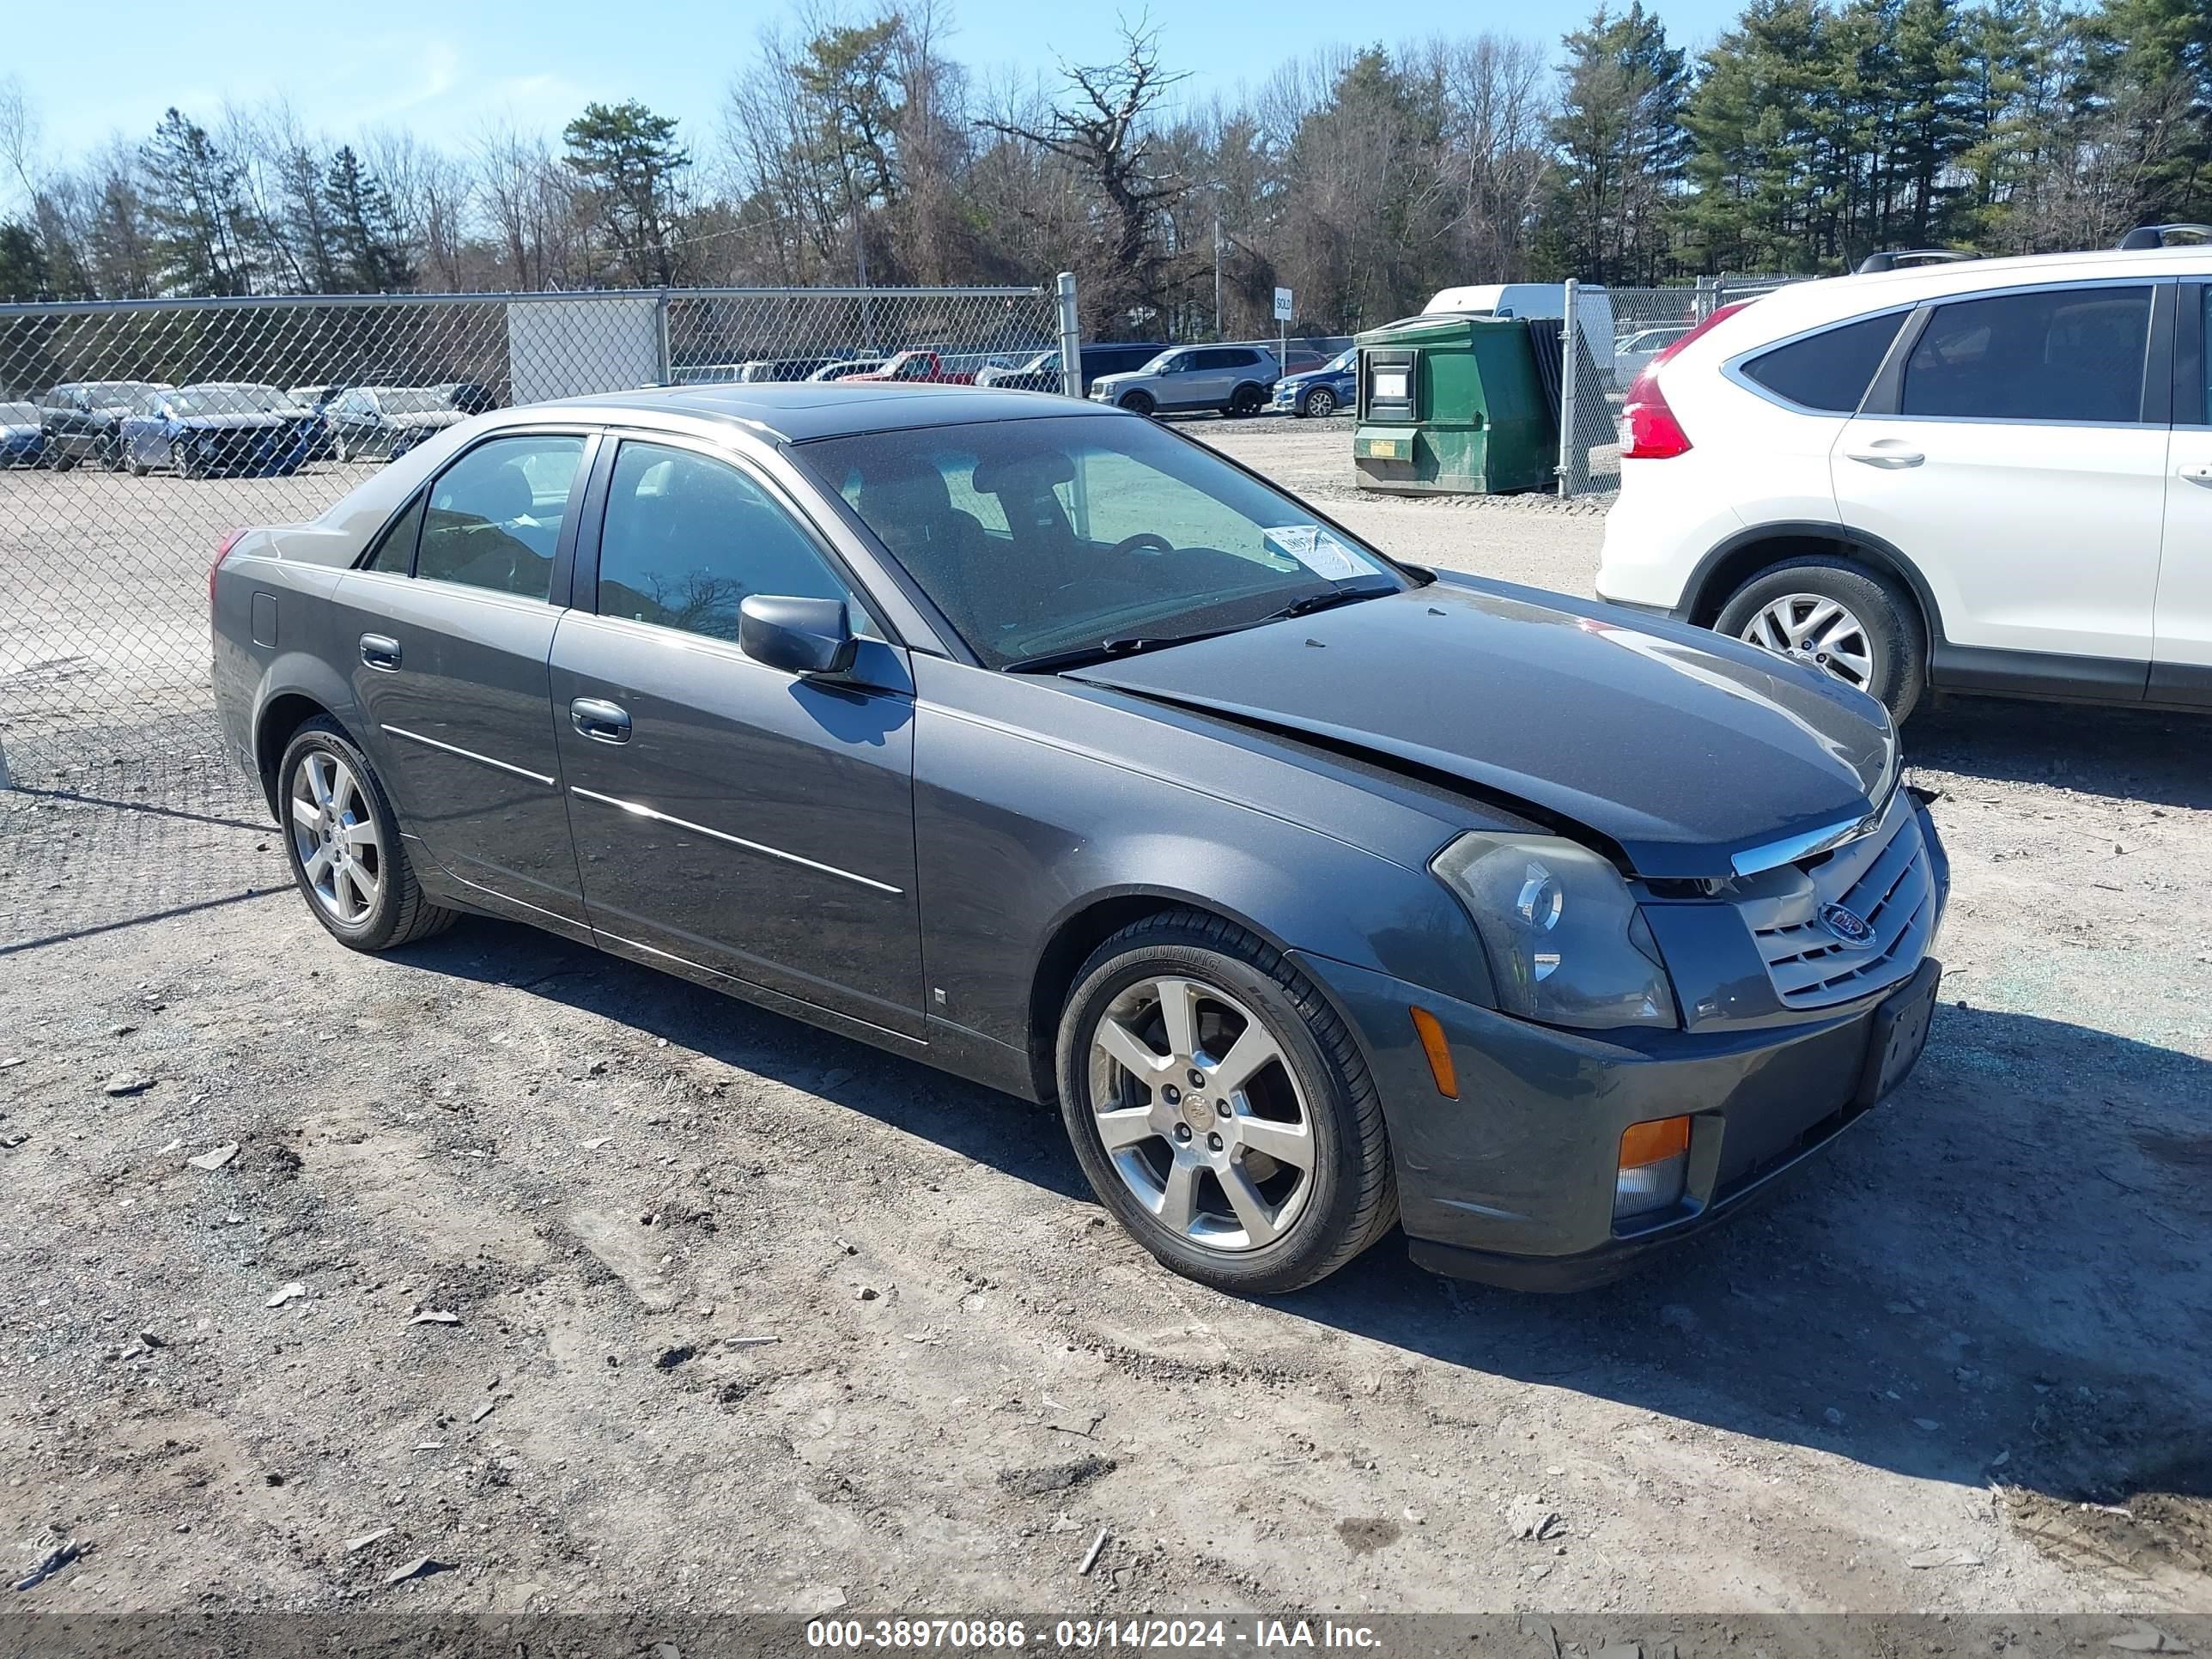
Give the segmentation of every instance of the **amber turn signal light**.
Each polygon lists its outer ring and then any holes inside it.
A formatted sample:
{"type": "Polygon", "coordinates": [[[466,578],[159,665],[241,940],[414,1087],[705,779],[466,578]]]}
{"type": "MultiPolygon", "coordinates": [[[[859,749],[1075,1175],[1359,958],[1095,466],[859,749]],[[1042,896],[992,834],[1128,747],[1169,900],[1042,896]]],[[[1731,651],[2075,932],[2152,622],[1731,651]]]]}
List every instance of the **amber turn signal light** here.
{"type": "Polygon", "coordinates": [[[1412,1021],[1420,1042],[1437,1090],[1445,1097],[1456,1100],[1459,1097],[1455,1068],[1447,1039],[1437,1018],[1425,1009],[1415,1006],[1410,1009],[1412,1021]]]}

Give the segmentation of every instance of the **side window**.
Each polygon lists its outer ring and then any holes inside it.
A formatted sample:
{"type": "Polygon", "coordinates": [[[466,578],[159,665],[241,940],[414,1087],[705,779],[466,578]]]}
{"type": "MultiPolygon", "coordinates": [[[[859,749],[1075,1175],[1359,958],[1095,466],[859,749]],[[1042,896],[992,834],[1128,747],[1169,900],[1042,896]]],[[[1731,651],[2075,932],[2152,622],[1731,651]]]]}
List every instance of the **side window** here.
{"type": "MultiPolygon", "coordinates": [[[[1856,410],[1905,318],[1902,313],[1860,319],[1769,351],[1746,364],[1743,372],[1753,380],[1802,408],[1848,414],[1856,410]]],[[[1666,343],[1655,337],[1648,344],[1654,350],[1666,343]]]]}
{"type": "Polygon", "coordinates": [[[683,450],[641,442],[625,442],[617,456],[611,483],[599,556],[598,609],[600,613],[732,641],[738,637],[739,606],[748,594],[846,599],[856,632],[874,632],[859,603],[799,526],[751,480],[726,463],[683,450]]]}
{"type": "Polygon", "coordinates": [[[2124,422],[2139,420],[2151,304],[2151,289],[2140,286],[2021,293],[1943,305],[1934,313],[1905,365],[1900,405],[1901,414],[1974,419],[2124,422]]]}
{"type": "Polygon", "coordinates": [[[404,576],[410,573],[423,520],[427,495],[420,491],[380,534],[360,568],[404,576]]]}
{"type": "Polygon", "coordinates": [[[430,490],[416,564],[417,576],[546,601],[554,556],[584,443],[580,436],[533,435],[493,441],[470,451],[435,480],[430,490]]]}

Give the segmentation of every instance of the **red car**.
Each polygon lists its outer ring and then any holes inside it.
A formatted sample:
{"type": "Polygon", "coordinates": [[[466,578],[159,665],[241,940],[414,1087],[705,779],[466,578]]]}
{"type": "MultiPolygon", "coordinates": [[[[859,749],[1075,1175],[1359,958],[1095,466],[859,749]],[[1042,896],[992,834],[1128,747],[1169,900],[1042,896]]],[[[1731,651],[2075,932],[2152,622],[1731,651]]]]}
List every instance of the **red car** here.
{"type": "Polygon", "coordinates": [[[899,353],[874,372],[843,377],[848,382],[896,381],[899,382],[958,385],[974,385],[974,372],[959,372],[946,368],[936,352],[926,349],[912,349],[899,353]]]}

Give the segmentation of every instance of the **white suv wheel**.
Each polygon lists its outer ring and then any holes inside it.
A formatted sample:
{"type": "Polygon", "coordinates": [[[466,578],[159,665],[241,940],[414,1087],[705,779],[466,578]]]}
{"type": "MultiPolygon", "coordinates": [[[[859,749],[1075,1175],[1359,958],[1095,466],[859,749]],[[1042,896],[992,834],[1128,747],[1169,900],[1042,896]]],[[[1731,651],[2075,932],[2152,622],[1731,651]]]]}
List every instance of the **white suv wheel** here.
{"type": "Polygon", "coordinates": [[[1814,667],[1861,690],[1868,690],[1874,673],[1873,650],[1864,625],[1852,611],[1834,599],[1808,593],[1790,593],[1762,605],[1740,633],[1743,641],[1814,667]]]}

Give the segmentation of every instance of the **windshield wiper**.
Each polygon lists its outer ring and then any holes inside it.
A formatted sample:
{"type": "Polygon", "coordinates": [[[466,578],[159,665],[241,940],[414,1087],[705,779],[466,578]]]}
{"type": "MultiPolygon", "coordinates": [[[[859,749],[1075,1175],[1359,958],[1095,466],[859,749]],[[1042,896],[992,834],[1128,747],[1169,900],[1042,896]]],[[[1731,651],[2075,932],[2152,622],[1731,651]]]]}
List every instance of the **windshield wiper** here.
{"type": "Polygon", "coordinates": [[[1262,623],[1285,620],[1304,616],[1342,605],[1382,596],[1401,591],[1395,583],[1370,583],[1365,585],[1340,586],[1303,596],[1261,618],[1262,623]]]}
{"type": "Polygon", "coordinates": [[[1003,672],[1050,672],[1172,646],[1194,642],[1238,630],[1225,628],[1205,629],[1172,635],[1137,635],[1110,638],[1095,644],[1018,659],[1005,665],[1003,672]]]}

